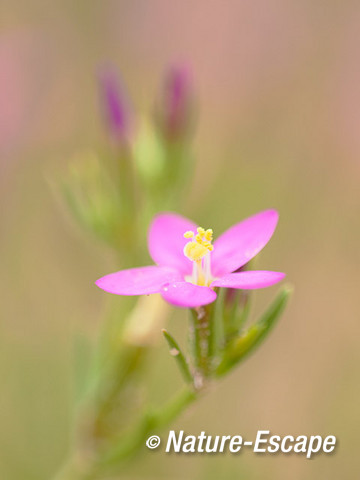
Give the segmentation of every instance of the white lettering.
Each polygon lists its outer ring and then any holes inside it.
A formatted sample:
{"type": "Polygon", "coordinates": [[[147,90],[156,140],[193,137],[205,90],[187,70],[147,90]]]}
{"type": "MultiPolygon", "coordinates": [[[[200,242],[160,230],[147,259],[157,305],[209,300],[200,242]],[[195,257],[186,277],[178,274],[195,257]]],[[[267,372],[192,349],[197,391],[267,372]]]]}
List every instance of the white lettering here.
{"type": "Polygon", "coordinates": [[[262,443],[267,443],[267,439],[262,439],[262,434],[268,435],[270,433],[269,431],[265,431],[259,430],[257,433],[257,435],[254,447],[254,452],[257,453],[265,452],[267,450],[264,448],[259,449],[259,444],[262,443]]]}

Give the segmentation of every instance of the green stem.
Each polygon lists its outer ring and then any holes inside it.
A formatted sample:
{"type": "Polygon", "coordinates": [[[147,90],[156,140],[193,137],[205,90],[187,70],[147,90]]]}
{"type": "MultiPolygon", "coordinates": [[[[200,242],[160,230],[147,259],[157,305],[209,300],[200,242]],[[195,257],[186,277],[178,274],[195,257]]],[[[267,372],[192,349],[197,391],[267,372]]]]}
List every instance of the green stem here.
{"type": "Polygon", "coordinates": [[[102,393],[101,400],[95,400],[96,404],[96,413],[94,421],[94,428],[93,433],[95,437],[102,437],[108,428],[107,424],[109,413],[111,413],[114,406],[117,402],[119,396],[128,383],[134,381],[135,376],[138,376],[143,368],[146,357],[147,351],[146,347],[124,346],[119,355],[115,364],[107,373],[105,380],[101,386],[97,389],[102,393]],[[104,390],[106,393],[104,396],[104,390]]]}
{"type": "Polygon", "coordinates": [[[192,310],[193,330],[193,336],[192,340],[194,345],[194,354],[196,370],[195,379],[195,389],[202,389],[205,381],[211,374],[212,368],[212,358],[214,350],[214,335],[213,314],[214,312],[212,304],[207,306],[203,306],[192,310]]]}
{"type": "Polygon", "coordinates": [[[188,388],[181,391],[172,399],[162,407],[152,412],[146,412],[133,427],[119,437],[114,443],[112,447],[100,454],[98,458],[94,460],[83,458],[75,457],[68,462],[57,474],[53,480],[94,480],[107,472],[113,471],[123,462],[131,458],[140,450],[145,448],[145,444],[147,439],[152,432],[157,433],[178,417],[186,408],[198,398],[198,394],[188,388]]]}
{"type": "Polygon", "coordinates": [[[103,453],[94,465],[94,471],[103,471],[113,468],[121,462],[130,458],[141,449],[145,447],[146,440],[151,433],[162,429],[176,418],[198,397],[197,393],[189,389],[185,389],[172,399],[164,406],[152,412],[146,412],[132,429],[125,433],[115,442],[115,446],[103,453]]]}

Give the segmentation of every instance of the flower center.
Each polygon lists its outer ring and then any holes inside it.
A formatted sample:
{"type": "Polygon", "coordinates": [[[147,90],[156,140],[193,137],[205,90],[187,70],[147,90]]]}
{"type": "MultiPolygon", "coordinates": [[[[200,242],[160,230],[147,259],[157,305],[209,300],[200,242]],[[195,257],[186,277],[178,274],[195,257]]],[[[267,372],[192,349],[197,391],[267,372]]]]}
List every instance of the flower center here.
{"type": "Polygon", "coordinates": [[[184,255],[193,262],[193,270],[192,275],[186,278],[186,280],[197,285],[204,286],[209,286],[212,280],[211,276],[210,261],[210,253],[214,248],[212,244],[213,233],[212,229],[205,229],[201,227],[197,227],[197,233],[190,231],[185,232],[184,238],[191,239],[184,247],[184,255]]]}

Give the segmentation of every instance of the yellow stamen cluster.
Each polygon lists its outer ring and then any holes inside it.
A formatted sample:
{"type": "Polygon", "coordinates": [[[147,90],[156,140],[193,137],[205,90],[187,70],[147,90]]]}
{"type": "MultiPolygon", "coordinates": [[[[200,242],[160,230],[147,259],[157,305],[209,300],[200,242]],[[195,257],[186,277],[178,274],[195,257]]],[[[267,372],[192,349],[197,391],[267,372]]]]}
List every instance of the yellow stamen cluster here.
{"type": "Polygon", "coordinates": [[[184,248],[184,253],[186,257],[193,261],[198,262],[207,254],[213,250],[213,245],[211,244],[213,236],[213,232],[211,228],[206,230],[201,227],[198,227],[196,236],[193,231],[188,231],[184,233],[184,238],[193,239],[187,243],[184,248]]]}

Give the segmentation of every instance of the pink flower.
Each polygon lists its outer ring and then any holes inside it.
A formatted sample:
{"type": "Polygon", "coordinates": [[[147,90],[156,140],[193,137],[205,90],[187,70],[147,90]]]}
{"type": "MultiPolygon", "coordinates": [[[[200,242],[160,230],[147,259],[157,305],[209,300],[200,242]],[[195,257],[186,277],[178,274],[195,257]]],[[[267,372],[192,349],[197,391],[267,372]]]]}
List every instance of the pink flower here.
{"type": "Polygon", "coordinates": [[[148,244],[149,252],[156,265],[124,270],[104,276],[96,281],[96,285],[107,292],[120,295],[138,295],[160,293],[166,301],[177,306],[193,308],[212,303],[217,297],[214,287],[245,289],[256,289],[270,286],[284,279],[285,273],[269,271],[245,271],[233,273],[260,252],[270,239],[276,227],[279,214],[274,210],[266,210],[246,219],[227,230],[212,244],[212,230],[198,227],[191,221],[177,214],[167,213],[157,215],[151,224],[148,235],[148,244]]]}

